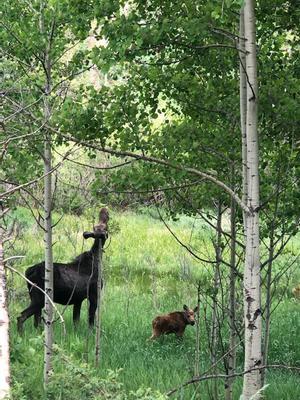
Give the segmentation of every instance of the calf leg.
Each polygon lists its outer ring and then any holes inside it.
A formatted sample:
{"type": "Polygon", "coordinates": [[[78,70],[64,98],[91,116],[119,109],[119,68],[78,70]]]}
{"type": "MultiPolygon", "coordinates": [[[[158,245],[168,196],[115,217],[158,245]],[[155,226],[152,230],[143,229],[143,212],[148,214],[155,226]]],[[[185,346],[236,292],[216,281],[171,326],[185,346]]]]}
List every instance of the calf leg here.
{"type": "Polygon", "coordinates": [[[176,333],[176,337],[181,340],[183,340],[183,338],[184,330],[182,331],[177,331],[176,333]]]}
{"type": "Polygon", "coordinates": [[[80,303],[75,303],[73,307],[73,322],[75,326],[77,325],[80,319],[80,315],[81,307],[82,302],[78,302],[80,303]]]}
{"type": "Polygon", "coordinates": [[[20,316],[17,319],[17,325],[18,331],[21,335],[23,328],[23,323],[30,317],[34,314],[36,314],[40,312],[40,305],[38,304],[31,303],[29,307],[22,311],[20,316]]]}
{"type": "Polygon", "coordinates": [[[148,339],[151,340],[155,339],[159,337],[160,337],[161,334],[162,333],[154,328],[152,330],[152,336],[148,339]]]}

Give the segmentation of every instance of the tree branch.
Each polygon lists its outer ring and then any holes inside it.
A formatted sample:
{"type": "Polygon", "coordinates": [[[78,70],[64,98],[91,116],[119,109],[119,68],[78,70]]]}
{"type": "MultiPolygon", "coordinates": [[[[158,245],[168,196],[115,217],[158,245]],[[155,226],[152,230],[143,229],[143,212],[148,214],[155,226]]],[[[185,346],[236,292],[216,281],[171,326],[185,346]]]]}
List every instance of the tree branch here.
{"type": "Polygon", "coordinates": [[[181,165],[175,164],[170,161],[157,158],[152,156],[148,156],[127,151],[115,150],[111,148],[100,146],[102,145],[97,145],[84,141],[82,141],[70,135],[63,134],[55,129],[48,127],[53,131],[65,139],[95,150],[121,157],[130,157],[135,159],[166,166],[177,170],[193,174],[199,176],[212,182],[227,192],[230,196],[234,198],[236,202],[246,213],[251,213],[250,209],[249,209],[232,189],[212,175],[209,174],[190,167],[186,167],[181,165]]]}

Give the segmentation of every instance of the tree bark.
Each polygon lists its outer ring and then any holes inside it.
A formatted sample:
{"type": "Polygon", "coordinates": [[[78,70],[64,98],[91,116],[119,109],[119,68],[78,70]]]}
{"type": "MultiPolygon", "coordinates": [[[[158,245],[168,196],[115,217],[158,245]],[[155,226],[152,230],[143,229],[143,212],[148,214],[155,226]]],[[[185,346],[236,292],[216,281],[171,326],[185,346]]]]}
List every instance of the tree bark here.
{"type": "MultiPolygon", "coordinates": [[[[9,318],[7,306],[6,275],[5,277],[4,260],[3,251],[2,236],[0,238],[0,363],[1,367],[0,382],[0,400],[8,398],[10,391],[10,371],[9,348],[9,318]]],[[[0,236],[2,234],[0,231],[0,236]]]]}
{"type": "MultiPolygon", "coordinates": [[[[257,110],[257,97],[258,93],[257,76],[256,43],[254,0],[246,0],[244,12],[246,60],[247,90],[247,109],[246,128],[247,150],[247,204],[249,211],[245,214],[246,222],[245,226],[246,232],[245,266],[244,273],[244,308],[245,330],[245,349],[244,370],[250,370],[255,367],[260,366],[262,362],[261,345],[261,335],[262,331],[261,322],[261,282],[260,265],[259,242],[259,186],[258,153],[257,110]]],[[[248,400],[254,395],[258,393],[261,387],[260,370],[254,370],[244,375],[243,390],[243,400],[248,400]]]]}
{"type": "MultiPolygon", "coordinates": [[[[242,50],[239,54],[240,60],[240,120],[241,126],[242,148],[242,177],[243,193],[242,200],[245,205],[247,202],[247,195],[248,191],[247,186],[247,149],[246,130],[247,108],[247,89],[246,66],[245,41],[244,10],[243,6],[240,12],[239,43],[239,49],[242,50]]],[[[245,211],[243,211],[244,230],[246,231],[246,220],[245,211]]]]}

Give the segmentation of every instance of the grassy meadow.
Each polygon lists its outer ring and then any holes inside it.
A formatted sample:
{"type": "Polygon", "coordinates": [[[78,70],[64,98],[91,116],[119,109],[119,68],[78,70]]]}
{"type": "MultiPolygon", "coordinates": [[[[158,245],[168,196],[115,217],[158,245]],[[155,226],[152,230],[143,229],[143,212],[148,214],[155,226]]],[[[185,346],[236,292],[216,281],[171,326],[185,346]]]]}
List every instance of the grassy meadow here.
{"type": "MultiPolygon", "coordinates": [[[[87,326],[87,305],[84,301],[79,327],[75,330],[72,323],[72,307],[58,306],[65,319],[66,336],[59,321],[55,325],[55,351],[54,364],[55,374],[53,391],[49,398],[54,399],[71,400],[76,386],[79,400],[93,398],[87,393],[93,393],[93,385],[102,380],[108,385],[115,385],[134,398],[153,399],[164,398],[154,391],[165,393],[193,377],[196,327],[187,327],[184,338],[181,342],[173,334],[152,342],[147,341],[151,334],[151,321],[158,314],[182,309],[183,304],[195,307],[197,300],[197,282],[201,281],[206,291],[212,286],[212,272],[210,267],[195,261],[172,237],[161,221],[145,211],[140,213],[126,212],[111,212],[111,235],[106,247],[104,258],[104,287],[102,309],[101,365],[97,371],[94,367],[94,338],[87,326]],[[141,388],[153,388],[151,392],[137,392],[141,388]]],[[[43,346],[42,329],[34,330],[32,318],[25,322],[23,337],[19,336],[16,330],[16,316],[30,303],[25,283],[19,276],[9,274],[9,301],[11,324],[11,359],[15,400],[43,399],[42,377],[43,373],[43,346]]],[[[282,301],[273,314],[269,364],[284,364],[300,366],[300,301],[293,298],[291,290],[300,281],[299,264],[287,282],[284,278],[284,285],[288,284],[287,291],[278,286],[278,299],[282,297],[282,301]]],[[[65,215],[54,229],[54,261],[66,262],[91,246],[92,240],[83,241],[82,232],[91,229],[98,213],[88,212],[80,217],[65,215]]],[[[25,255],[24,259],[14,263],[14,267],[23,272],[29,266],[43,259],[43,235],[36,225],[29,211],[19,208],[15,215],[21,224],[20,235],[14,246],[13,255],[25,255]]],[[[183,242],[191,244],[203,258],[213,257],[212,232],[209,227],[199,220],[182,216],[177,222],[169,221],[170,226],[183,242]]],[[[300,380],[299,375],[281,370],[270,370],[267,374],[267,386],[264,393],[266,399],[279,400],[300,400],[300,380]]],[[[205,382],[198,385],[190,385],[169,397],[175,399],[211,399],[211,383],[205,382]]],[[[200,372],[205,372],[210,366],[205,323],[200,310],[200,372]]],[[[299,238],[295,238],[283,256],[287,258],[300,248],[299,238]]],[[[234,389],[235,399],[239,399],[243,378],[237,378],[234,389]]],[[[238,370],[242,369],[242,346],[238,348],[238,370]]],[[[219,381],[220,399],[224,398],[224,383],[219,381]]],[[[116,394],[113,398],[99,392],[99,398],[122,399],[116,394]]],[[[227,327],[223,326],[225,343],[227,327]]],[[[223,366],[221,362],[219,372],[223,373],[223,366]]],[[[279,260],[274,270],[281,267],[279,260]]]]}

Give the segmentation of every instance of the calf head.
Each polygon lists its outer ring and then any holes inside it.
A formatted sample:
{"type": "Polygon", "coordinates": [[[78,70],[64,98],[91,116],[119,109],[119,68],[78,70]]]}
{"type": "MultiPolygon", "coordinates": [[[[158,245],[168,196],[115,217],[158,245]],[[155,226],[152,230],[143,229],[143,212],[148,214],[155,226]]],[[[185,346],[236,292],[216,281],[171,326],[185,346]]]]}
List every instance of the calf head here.
{"type": "Polygon", "coordinates": [[[196,314],[198,310],[198,306],[193,309],[191,309],[185,305],[183,306],[185,321],[186,319],[187,324],[192,325],[196,324],[195,323],[195,314],[196,314]]]}

